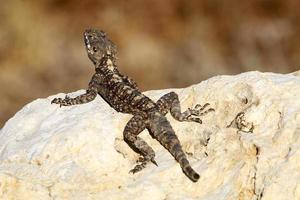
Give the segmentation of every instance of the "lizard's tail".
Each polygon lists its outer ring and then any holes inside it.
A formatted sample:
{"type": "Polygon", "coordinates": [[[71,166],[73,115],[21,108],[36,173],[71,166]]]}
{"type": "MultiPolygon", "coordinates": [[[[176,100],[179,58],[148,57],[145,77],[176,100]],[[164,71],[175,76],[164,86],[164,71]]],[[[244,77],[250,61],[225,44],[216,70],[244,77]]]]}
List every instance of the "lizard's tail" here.
{"type": "Polygon", "coordinates": [[[153,135],[172,155],[175,159],[180,165],[183,171],[189,179],[190,179],[194,182],[197,182],[200,177],[200,175],[192,169],[188,160],[182,149],[180,142],[170,124],[164,116],[160,115],[156,115],[153,120],[153,125],[150,126],[150,131],[153,135]]]}
{"type": "Polygon", "coordinates": [[[194,170],[190,165],[189,162],[184,154],[182,156],[179,152],[178,154],[180,155],[176,155],[174,156],[175,158],[179,163],[183,171],[193,182],[197,182],[200,177],[200,175],[195,171],[194,170]]]}

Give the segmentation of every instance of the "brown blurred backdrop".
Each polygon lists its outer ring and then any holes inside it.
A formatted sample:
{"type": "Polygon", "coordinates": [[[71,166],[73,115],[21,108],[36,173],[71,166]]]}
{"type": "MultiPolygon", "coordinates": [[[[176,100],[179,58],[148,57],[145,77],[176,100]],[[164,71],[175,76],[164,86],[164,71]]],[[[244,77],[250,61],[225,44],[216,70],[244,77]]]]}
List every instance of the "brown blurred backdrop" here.
{"type": "Polygon", "coordinates": [[[247,1],[233,0],[162,0],[129,0],[125,1],[103,0],[96,1],[88,0],[0,0],[0,127],[18,110],[27,103],[39,97],[45,97],[61,92],[72,92],[86,87],[93,72],[93,66],[87,57],[83,43],[82,34],[87,27],[95,27],[106,31],[119,48],[118,61],[120,71],[134,78],[143,90],[177,87],[183,87],[197,83],[212,76],[222,74],[234,74],[251,70],[268,71],[288,73],[299,69],[300,57],[300,0],[251,0],[247,1]]]}

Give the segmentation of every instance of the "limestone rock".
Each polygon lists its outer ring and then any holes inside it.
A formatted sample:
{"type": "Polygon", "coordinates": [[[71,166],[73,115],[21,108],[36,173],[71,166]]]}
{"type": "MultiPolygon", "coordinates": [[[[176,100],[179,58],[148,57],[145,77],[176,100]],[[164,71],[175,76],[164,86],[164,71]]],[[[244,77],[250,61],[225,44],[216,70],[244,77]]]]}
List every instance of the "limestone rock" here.
{"type": "MultiPolygon", "coordinates": [[[[216,111],[202,117],[203,124],[176,121],[168,114],[171,123],[183,146],[193,167],[202,177],[197,183],[193,183],[183,174],[179,165],[165,149],[145,131],[140,135],[155,149],[158,166],[150,164],[142,171],[133,175],[128,173],[134,166],[138,155],[129,148],[122,138],[123,128],[132,115],[116,113],[99,95],[92,103],[68,107],[60,107],[49,103],[55,97],[64,97],[66,94],[60,94],[43,99],[38,99],[28,104],[6,123],[0,133],[0,199],[124,199],[179,200],[183,199],[198,200],[230,200],[234,199],[247,200],[261,199],[266,200],[300,199],[300,81],[299,72],[285,75],[271,73],[249,72],[234,76],[218,76],[184,89],[174,89],[180,96],[183,111],[198,103],[202,104],[209,102],[216,111]]],[[[145,92],[155,101],[171,89],[145,92]]],[[[68,95],[75,96],[84,92],[84,89],[68,95]]]]}

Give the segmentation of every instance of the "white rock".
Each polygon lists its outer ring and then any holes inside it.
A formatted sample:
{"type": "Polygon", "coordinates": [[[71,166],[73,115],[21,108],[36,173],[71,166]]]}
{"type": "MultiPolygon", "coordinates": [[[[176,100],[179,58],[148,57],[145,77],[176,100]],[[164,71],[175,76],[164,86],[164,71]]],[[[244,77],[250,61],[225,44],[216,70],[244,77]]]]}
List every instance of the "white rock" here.
{"type": "MultiPolygon", "coordinates": [[[[175,121],[168,113],[168,118],[176,132],[193,167],[202,176],[197,183],[191,182],[182,172],[180,167],[165,149],[145,131],[140,135],[155,149],[158,166],[150,164],[142,171],[134,175],[127,173],[133,168],[138,157],[123,140],[122,131],[131,115],[116,113],[99,95],[92,103],[60,108],[56,105],[51,105],[50,101],[55,97],[64,97],[65,94],[60,94],[43,99],[38,99],[27,105],[5,124],[0,133],[0,199],[128,199],[175,200],[188,199],[199,200],[245,199],[249,200],[260,199],[269,200],[300,199],[300,81],[299,72],[285,75],[269,73],[250,72],[234,76],[218,76],[184,89],[173,89],[179,94],[183,111],[198,103],[203,104],[209,102],[216,111],[203,116],[203,124],[175,121]]],[[[171,90],[145,92],[154,100],[171,90]]],[[[81,90],[70,95],[75,97],[85,91],[81,90]]]]}

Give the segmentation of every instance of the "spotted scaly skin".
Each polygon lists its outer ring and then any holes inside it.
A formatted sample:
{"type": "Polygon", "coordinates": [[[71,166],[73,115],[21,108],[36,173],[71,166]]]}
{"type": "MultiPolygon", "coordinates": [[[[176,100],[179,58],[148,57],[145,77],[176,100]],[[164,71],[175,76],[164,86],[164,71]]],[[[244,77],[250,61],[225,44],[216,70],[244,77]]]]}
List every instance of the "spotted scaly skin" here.
{"type": "Polygon", "coordinates": [[[121,74],[118,70],[116,64],[116,47],[112,41],[108,38],[105,32],[93,29],[89,29],[84,32],[84,40],[88,56],[95,66],[95,73],[90,82],[85,94],[72,98],[66,96],[64,99],[58,98],[53,99],[51,103],[55,103],[61,106],[66,106],[87,103],[95,99],[98,93],[112,108],[119,112],[132,114],[133,116],[126,125],[123,132],[124,139],[132,149],[141,155],[136,166],[130,172],[135,173],[143,169],[150,162],[157,164],[155,160],[155,152],[143,139],[138,136],[144,129],[148,129],[149,133],[166,148],[180,165],[187,177],[196,182],[200,177],[191,167],[176,135],[165,115],[170,111],[171,115],[178,121],[190,121],[202,123],[199,117],[213,110],[212,108],[207,108],[209,104],[203,106],[197,105],[193,109],[189,109],[185,112],[181,112],[180,104],[177,93],[171,92],[163,96],[156,102],[153,101],[142,93],[138,88],[136,83],[130,78],[121,74]]]}

